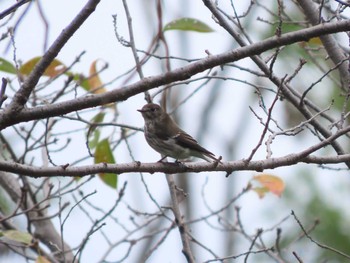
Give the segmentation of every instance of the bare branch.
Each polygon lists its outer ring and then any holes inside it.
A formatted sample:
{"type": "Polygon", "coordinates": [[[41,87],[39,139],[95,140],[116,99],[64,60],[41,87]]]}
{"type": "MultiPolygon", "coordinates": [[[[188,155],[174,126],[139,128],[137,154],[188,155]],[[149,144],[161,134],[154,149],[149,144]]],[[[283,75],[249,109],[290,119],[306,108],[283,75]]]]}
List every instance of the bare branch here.
{"type": "Polygon", "coordinates": [[[21,6],[33,0],[21,0],[23,1],[18,1],[17,3],[0,13],[0,20],[7,16],[8,15],[14,12],[21,6]]]}
{"type": "MultiPolygon", "coordinates": [[[[329,56],[335,65],[339,65],[339,71],[341,76],[340,78],[343,84],[343,89],[348,91],[349,85],[349,63],[342,49],[340,48],[338,43],[332,35],[324,35],[319,37],[320,38],[324,46],[327,51],[329,56]]],[[[322,17],[319,17],[319,14],[316,5],[313,1],[309,0],[296,0],[300,5],[305,13],[306,18],[309,19],[312,25],[316,25],[322,23],[322,17]]]]}
{"type": "Polygon", "coordinates": [[[72,36],[92,13],[94,12],[96,7],[100,0],[90,0],[68,26],[62,32],[56,40],[51,46],[45,54],[36,65],[21,87],[16,93],[12,101],[9,105],[0,116],[6,123],[6,119],[14,117],[22,111],[30,95],[34,89],[45,70],[47,68],[63,47],[72,36]]]}
{"type": "Polygon", "coordinates": [[[318,246],[324,249],[326,249],[344,257],[348,259],[350,259],[350,256],[336,249],[321,243],[315,240],[308,234],[300,220],[296,215],[294,211],[292,209],[291,213],[294,218],[299,226],[302,230],[306,237],[313,243],[314,243],[318,246]]]}
{"type": "MultiPolygon", "coordinates": [[[[50,117],[62,115],[75,111],[85,109],[119,101],[124,101],[132,96],[160,86],[178,81],[187,79],[198,73],[223,64],[236,61],[246,57],[257,55],[273,48],[302,41],[307,41],[311,38],[318,36],[339,32],[350,31],[350,20],[345,20],[338,22],[333,22],[308,28],[293,32],[284,34],[279,37],[275,36],[250,45],[235,49],[228,52],[217,55],[211,55],[201,60],[163,74],[151,77],[145,78],[133,84],[101,94],[80,98],[50,105],[40,106],[30,109],[20,109],[15,115],[11,115],[13,106],[0,113],[0,131],[4,128],[21,122],[50,117]]],[[[29,95],[39,78],[32,71],[32,78],[28,77],[26,84],[19,92],[20,95],[22,90],[26,90],[26,95],[24,98],[29,95]]],[[[35,72],[41,75],[43,71],[49,64],[57,53],[53,55],[48,51],[46,56],[42,63],[38,63],[35,72]]],[[[67,41],[63,35],[63,41],[67,41]]],[[[64,43],[59,42],[62,46],[64,43]]]]}

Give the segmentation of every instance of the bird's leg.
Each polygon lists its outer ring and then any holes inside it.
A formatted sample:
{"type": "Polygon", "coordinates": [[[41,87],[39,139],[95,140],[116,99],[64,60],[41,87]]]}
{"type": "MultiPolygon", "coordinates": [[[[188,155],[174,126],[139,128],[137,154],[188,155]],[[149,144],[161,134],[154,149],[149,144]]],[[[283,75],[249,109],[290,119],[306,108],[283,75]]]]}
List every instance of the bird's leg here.
{"type": "Polygon", "coordinates": [[[217,167],[220,162],[222,165],[221,159],[222,161],[222,156],[219,156],[219,158],[217,158],[213,164],[215,168],[217,167]]]}
{"type": "Polygon", "coordinates": [[[162,163],[164,159],[168,157],[166,154],[165,156],[164,156],[158,161],[156,162],[161,162],[162,163]]]}

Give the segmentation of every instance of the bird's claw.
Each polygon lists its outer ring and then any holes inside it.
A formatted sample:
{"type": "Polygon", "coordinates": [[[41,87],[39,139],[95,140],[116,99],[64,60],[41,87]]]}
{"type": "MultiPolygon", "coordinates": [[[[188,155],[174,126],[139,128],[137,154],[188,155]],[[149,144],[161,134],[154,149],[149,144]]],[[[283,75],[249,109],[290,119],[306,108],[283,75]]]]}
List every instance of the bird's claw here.
{"type": "Polygon", "coordinates": [[[213,165],[215,168],[220,164],[218,163],[222,164],[221,159],[222,161],[222,156],[219,156],[219,158],[217,158],[213,164],[213,165]]]}

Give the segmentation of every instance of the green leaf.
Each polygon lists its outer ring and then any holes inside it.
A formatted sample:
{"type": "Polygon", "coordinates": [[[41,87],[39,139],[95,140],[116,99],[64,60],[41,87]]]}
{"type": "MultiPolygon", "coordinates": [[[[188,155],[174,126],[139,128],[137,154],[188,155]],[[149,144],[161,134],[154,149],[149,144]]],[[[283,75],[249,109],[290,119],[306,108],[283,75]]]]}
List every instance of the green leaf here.
{"type": "Polygon", "coordinates": [[[0,71],[6,72],[8,73],[15,74],[17,73],[16,70],[15,66],[10,62],[2,58],[0,58],[0,71]]]}
{"type": "MultiPolygon", "coordinates": [[[[112,152],[110,146],[108,139],[106,138],[99,142],[97,145],[95,153],[95,161],[94,159],[95,164],[100,163],[110,163],[114,164],[115,160],[112,152]]],[[[117,187],[117,174],[111,173],[99,173],[99,176],[103,182],[114,189],[117,187]]]]}
{"type": "Polygon", "coordinates": [[[106,114],[102,111],[101,111],[93,117],[91,121],[92,125],[90,125],[87,136],[88,136],[88,140],[89,146],[91,149],[94,149],[97,145],[99,141],[100,136],[100,132],[97,125],[96,124],[103,122],[105,115],[106,114]]]}
{"type": "Polygon", "coordinates": [[[99,176],[104,183],[114,189],[118,188],[117,187],[118,175],[113,173],[100,173],[99,176]]]}
{"type": "Polygon", "coordinates": [[[174,30],[192,31],[204,33],[213,32],[214,30],[200,20],[191,18],[182,18],[175,20],[166,24],[163,30],[163,31],[174,30]]]}
{"type": "Polygon", "coordinates": [[[100,132],[97,128],[97,130],[95,130],[89,134],[89,141],[88,141],[90,149],[93,149],[97,147],[99,140],[100,136],[100,132]]]}
{"type": "Polygon", "coordinates": [[[332,91],[333,92],[326,96],[328,101],[332,101],[333,99],[333,104],[335,108],[336,109],[340,112],[344,110],[344,106],[346,106],[346,111],[348,111],[350,110],[350,106],[348,102],[347,104],[347,100],[346,95],[342,94],[341,95],[341,91],[339,91],[338,87],[332,85],[329,87],[332,91]]]}
{"type": "Polygon", "coordinates": [[[26,232],[22,232],[17,230],[9,230],[1,232],[1,236],[3,236],[11,240],[22,243],[27,245],[31,245],[32,243],[33,238],[32,235],[26,232]]]}
{"type": "Polygon", "coordinates": [[[83,75],[78,73],[66,72],[66,75],[71,76],[72,76],[74,81],[85,90],[88,91],[91,89],[88,79],[83,75]]]}
{"type": "Polygon", "coordinates": [[[92,123],[97,124],[103,122],[105,115],[105,113],[103,112],[99,112],[99,113],[95,115],[92,119],[92,123]]]}

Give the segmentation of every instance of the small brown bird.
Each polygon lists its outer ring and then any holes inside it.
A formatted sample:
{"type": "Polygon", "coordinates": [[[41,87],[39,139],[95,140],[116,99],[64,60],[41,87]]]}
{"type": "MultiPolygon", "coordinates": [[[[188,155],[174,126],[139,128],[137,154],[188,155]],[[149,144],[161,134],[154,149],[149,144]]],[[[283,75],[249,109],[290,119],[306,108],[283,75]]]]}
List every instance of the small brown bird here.
{"type": "Polygon", "coordinates": [[[194,156],[205,160],[209,162],[212,161],[220,162],[220,157],[218,160],[214,154],[199,145],[195,139],[180,128],[178,126],[164,110],[158,105],[153,103],[150,103],[143,106],[143,108],[138,110],[142,115],[145,122],[144,129],[144,133],[146,140],[151,147],[159,153],[164,156],[160,161],[167,157],[171,157],[177,160],[184,159],[194,156]]]}

